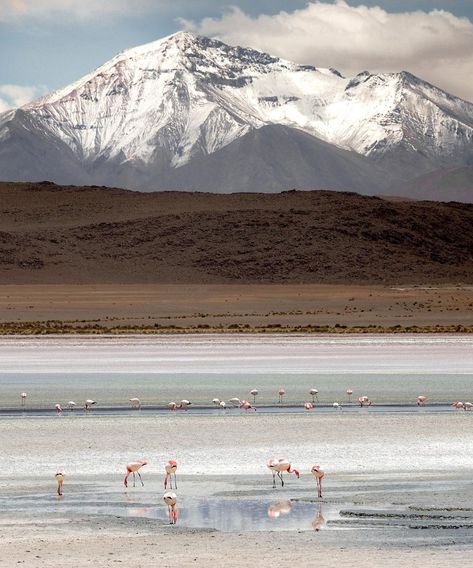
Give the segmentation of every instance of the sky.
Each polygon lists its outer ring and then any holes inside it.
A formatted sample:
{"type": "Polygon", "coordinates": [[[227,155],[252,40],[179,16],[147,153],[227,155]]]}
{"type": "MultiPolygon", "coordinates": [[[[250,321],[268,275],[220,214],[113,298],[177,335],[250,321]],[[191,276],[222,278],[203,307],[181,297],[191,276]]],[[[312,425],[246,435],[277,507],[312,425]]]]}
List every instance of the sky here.
{"type": "Polygon", "coordinates": [[[65,86],[99,66],[124,49],[152,41],[183,29],[188,29],[234,44],[253,47],[284,58],[321,67],[334,67],[349,77],[365,70],[375,72],[407,70],[456,95],[473,102],[473,0],[235,0],[226,4],[220,0],[0,0],[0,111],[24,104],[46,92],[65,86]]]}

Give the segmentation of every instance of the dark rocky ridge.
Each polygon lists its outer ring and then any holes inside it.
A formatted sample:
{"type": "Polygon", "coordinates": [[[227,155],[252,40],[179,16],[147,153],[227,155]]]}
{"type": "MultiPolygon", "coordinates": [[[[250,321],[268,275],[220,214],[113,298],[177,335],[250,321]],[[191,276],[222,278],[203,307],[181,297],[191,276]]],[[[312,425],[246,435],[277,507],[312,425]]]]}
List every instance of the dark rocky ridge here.
{"type": "Polygon", "coordinates": [[[0,183],[0,283],[138,283],[142,282],[231,283],[371,283],[392,284],[473,283],[473,205],[384,199],[351,193],[320,191],[218,195],[214,194],[176,192],[142,193],[99,187],[63,187],[45,182],[37,184],[0,183]]]}

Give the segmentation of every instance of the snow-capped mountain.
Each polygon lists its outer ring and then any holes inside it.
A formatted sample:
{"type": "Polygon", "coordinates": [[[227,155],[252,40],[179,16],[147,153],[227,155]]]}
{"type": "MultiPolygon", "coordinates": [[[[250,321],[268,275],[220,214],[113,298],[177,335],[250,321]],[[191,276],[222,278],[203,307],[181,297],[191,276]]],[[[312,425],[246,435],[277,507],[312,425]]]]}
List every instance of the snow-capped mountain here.
{"type": "Polygon", "coordinates": [[[388,184],[441,167],[473,163],[473,105],[452,96],[406,72],[387,74],[361,73],[353,78],[345,78],[337,71],[292,63],[251,49],[236,47],[183,31],[167,38],[125,51],[79,81],[16,110],[0,114],[0,179],[48,179],[71,183],[109,183],[135,188],[174,188],[231,191],[236,189],[271,190],[297,186],[380,191],[388,184]],[[210,167],[225,173],[219,177],[205,170],[210,167]],[[240,169],[228,165],[228,159],[242,163],[240,169]],[[294,155],[301,160],[295,170],[294,155]],[[284,157],[292,153],[291,163],[284,157]],[[212,183],[218,177],[218,188],[212,183]]]}

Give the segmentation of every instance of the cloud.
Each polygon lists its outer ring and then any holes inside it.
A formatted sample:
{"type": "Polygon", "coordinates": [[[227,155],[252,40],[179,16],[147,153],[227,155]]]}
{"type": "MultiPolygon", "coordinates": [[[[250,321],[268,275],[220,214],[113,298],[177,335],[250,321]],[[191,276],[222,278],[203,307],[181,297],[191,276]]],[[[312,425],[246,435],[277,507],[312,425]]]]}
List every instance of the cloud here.
{"type": "Polygon", "coordinates": [[[202,34],[220,38],[227,43],[253,47],[284,58],[321,67],[334,67],[350,76],[366,69],[374,72],[407,70],[463,98],[473,101],[473,24],[468,18],[461,18],[443,10],[390,13],[381,7],[350,6],[343,0],[338,0],[333,3],[318,1],[308,3],[304,8],[291,11],[282,11],[274,15],[261,15],[253,17],[235,7],[228,10],[219,18],[205,18],[197,22],[180,20],[184,27],[202,34]]]}
{"type": "Polygon", "coordinates": [[[0,84],[0,112],[3,112],[12,108],[16,108],[24,105],[47,92],[46,86],[22,86],[10,84],[0,84]]]}

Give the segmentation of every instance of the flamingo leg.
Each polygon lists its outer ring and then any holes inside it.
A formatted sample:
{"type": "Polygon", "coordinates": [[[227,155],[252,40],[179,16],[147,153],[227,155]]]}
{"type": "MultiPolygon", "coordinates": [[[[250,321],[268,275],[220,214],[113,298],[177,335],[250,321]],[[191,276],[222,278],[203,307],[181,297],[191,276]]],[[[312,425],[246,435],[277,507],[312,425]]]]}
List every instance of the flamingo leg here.
{"type": "Polygon", "coordinates": [[[282,476],[282,472],[277,472],[277,474],[281,481],[281,486],[284,487],[284,481],[282,476]]]}
{"type": "Polygon", "coordinates": [[[177,480],[175,472],[174,475],[174,485],[175,487],[173,488],[177,489],[177,480]]]}
{"type": "Polygon", "coordinates": [[[142,485],[144,488],[144,484],[143,482],[140,474],[138,470],[137,475],[138,475],[142,485]]]}
{"type": "Polygon", "coordinates": [[[277,488],[276,487],[275,475],[276,475],[274,471],[272,472],[273,478],[273,488],[277,488]]]}
{"type": "Polygon", "coordinates": [[[322,498],[322,479],[320,479],[319,482],[319,498],[322,498]]]}
{"type": "Polygon", "coordinates": [[[136,477],[135,476],[135,472],[133,472],[133,487],[135,487],[135,481],[136,477]]]}

